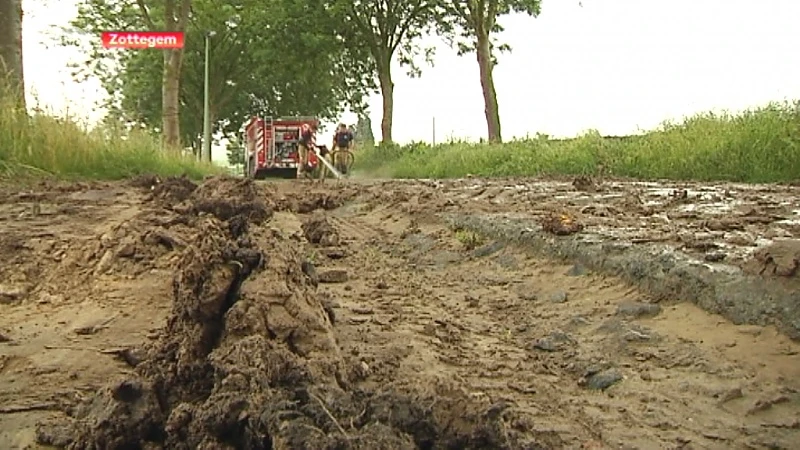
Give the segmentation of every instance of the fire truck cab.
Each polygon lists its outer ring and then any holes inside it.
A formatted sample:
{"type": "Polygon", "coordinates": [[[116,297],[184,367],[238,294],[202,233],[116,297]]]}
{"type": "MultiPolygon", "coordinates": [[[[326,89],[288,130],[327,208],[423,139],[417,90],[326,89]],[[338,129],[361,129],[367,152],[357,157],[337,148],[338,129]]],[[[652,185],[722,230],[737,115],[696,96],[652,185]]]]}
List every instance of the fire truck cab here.
{"type": "MultiPolygon", "coordinates": [[[[300,140],[301,128],[307,124],[320,123],[316,117],[294,117],[273,119],[272,117],[253,117],[244,125],[245,167],[245,176],[258,179],[273,177],[292,178],[296,176],[299,161],[298,148],[300,140]]],[[[315,152],[311,151],[308,156],[309,167],[314,168],[318,163],[315,152]]]]}

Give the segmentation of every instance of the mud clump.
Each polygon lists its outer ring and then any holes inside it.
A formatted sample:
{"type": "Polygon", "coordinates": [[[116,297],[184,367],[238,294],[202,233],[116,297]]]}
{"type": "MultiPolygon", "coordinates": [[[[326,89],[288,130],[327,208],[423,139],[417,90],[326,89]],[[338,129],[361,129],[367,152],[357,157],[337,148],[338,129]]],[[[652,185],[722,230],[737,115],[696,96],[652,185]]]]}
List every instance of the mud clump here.
{"type": "Polygon", "coordinates": [[[800,279],[800,240],[785,240],[776,242],[771,245],[756,251],[751,260],[745,264],[744,270],[749,273],[772,278],[800,279]]]}
{"type": "Polygon", "coordinates": [[[156,177],[143,177],[134,181],[135,185],[146,188],[151,190],[150,200],[159,200],[171,203],[178,203],[187,200],[198,187],[197,185],[186,177],[170,177],[162,181],[156,177]]]}
{"type": "Polygon", "coordinates": [[[301,228],[306,239],[312,244],[323,246],[325,247],[336,246],[340,243],[340,237],[337,231],[328,221],[324,215],[318,214],[302,222],[301,228]]]}
{"type": "Polygon", "coordinates": [[[220,177],[210,179],[193,191],[190,199],[193,212],[210,214],[225,222],[238,217],[232,227],[233,234],[242,234],[246,223],[250,221],[259,225],[273,216],[273,206],[267,203],[266,193],[262,193],[251,179],[243,178],[220,177]]]}
{"type": "Polygon", "coordinates": [[[299,199],[293,209],[293,211],[302,214],[309,213],[319,209],[326,210],[331,210],[341,206],[342,202],[337,197],[327,194],[319,194],[317,195],[310,195],[303,198],[299,199]]]}
{"type": "Polygon", "coordinates": [[[157,176],[152,174],[142,174],[131,179],[129,182],[130,185],[137,188],[148,189],[148,190],[152,189],[157,185],[161,183],[161,179],[157,176]]]}
{"type": "MultiPolygon", "coordinates": [[[[265,263],[262,253],[250,245],[232,241],[221,223],[215,218],[200,219],[198,241],[185,250],[179,263],[180,270],[173,280],[173,311],[157,343],[147,350],[142,362],[136,366],[136,376],[117,381],[102,391],[89,403],[78,409],[74,438],[68,448],[82,449],[101,448],[138,448],[146,442],[164,442],[170,435],[166,426],[174,409],[181,411],[187,409],[180,404],[209,396],[214,387],[215,368],[208,358],[223,336],[225,315],[237,300],[242,281],[265,263]]],[[[196,448],[198,442],[185,448],[196,448]]],[[[182,448],[171,444],[169,448],[182,448]]],[[[50,433],[39,433],[44,437],[50,433]]]]}
{"type": "Polygon", "coordinates": [[[596,182],[593,178],[587,175],[582,175],[573,179],[572,186],[578,191],[593,193],[601,190],[600,186],[596,182]]]}
{"type": "Polygon", "coordinates": [[[584,225],[578,221],[578,219],[571,214],[566,212],[560,213],[551,212],[541,219],[540,223],[542,227],[543,231],[559,236],[565,236],[577,233],[584,229],[584,225]]]}
{"type": "Polygon", "coordinates": [[[173,307],[166,324],[153,343],[142,349],[132,375],[111,382],[86,403],[75,409],[72,420],[40,425],[37,435],[41,444],[60,445],[74,450],[147,448],[192,449],[356,449],[477,448],[496,449],[553,447],[556,437],[535,435],[531,424],[519,421],[512,407],[487,404],[471,398],[450,381],[417,384],[399,379],[390,387],[356,388],[351,377],[354,365],[338,347],[331,316],[303,268],[299,244],[256,227],[235,237],[217,215],[204,215],[192,221],[193,232],[181,251],[173,281],[173,307]]]}
{"type": "Polygon", "coordinates": [[[275,208],[282,211],[289,211],[298,214],[306,214],[321,210],[327,211],[341,207],[347,201],[360,193],[359,189],[350,187],[333,190],[304,190],[291,196],[282,198],[276,201],[275,208]]]}

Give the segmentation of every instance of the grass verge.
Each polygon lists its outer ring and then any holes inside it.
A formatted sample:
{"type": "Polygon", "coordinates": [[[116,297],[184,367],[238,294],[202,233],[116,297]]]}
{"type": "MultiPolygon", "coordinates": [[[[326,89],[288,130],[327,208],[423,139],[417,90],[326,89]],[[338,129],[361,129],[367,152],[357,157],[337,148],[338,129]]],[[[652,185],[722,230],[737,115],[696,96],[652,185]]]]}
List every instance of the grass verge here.
{"type": "Polygon", "coordinates": [[[681,123],[666,123],[656,130],[642,135],[613,138],[604,137],[594,130],[574,139],[554,140],[542,135],[495,145],[455,142],[435,146],[419,143],[398,147],[365,148],[359,155],[359,170],[396,178],[452,178],[470,175],[487,177],[603,174],[630,178],[710,181],[765,182],[790,182],[800,180],[800,102],[773,103],[738,115],[704,113],[686,119],[681,123]]]}
{"type": "Polygon", "coordinates": [[[42,113],[28,114],[7,100],[8,96],[0,95],[0,178],[13,179],[41,178],[115,180],[143,174],[170,176],[186,175],[195,178],[223,172],[221,168],[199,162],[191,156],[184,156],[163,151],[158,141],[150,135],[140,132],[129,133],[109,128],[100,128],[88,131],[72,120],[53,117],[42,113]]]}

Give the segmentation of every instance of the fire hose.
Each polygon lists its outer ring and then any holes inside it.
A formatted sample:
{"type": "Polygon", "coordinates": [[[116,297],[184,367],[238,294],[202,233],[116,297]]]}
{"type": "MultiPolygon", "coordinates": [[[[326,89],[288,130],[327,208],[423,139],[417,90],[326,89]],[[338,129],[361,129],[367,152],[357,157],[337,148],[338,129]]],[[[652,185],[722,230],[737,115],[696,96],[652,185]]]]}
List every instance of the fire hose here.
{"type": "Polygon", "coordinates": [[[335,169],[331,163],[327,161],[327,159],[322,156],[318,148],[315,144],[311,149],[315,154],[320,162],[325,165],[325,167],[329,169],[334,175],[337,179],[340,179],[344,176],[340,172],[335,169]]]}

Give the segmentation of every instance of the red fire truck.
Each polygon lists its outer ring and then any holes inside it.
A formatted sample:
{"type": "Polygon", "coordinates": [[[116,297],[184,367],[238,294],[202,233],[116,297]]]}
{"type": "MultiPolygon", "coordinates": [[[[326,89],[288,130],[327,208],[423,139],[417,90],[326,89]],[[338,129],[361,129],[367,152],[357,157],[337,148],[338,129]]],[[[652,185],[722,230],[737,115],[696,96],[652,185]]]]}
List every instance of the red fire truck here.
{"type": "MultiPolygon", "coordinates": [[[[300,139],[301,127],[306,124],[319,123],[318,119],[313,117],[294,117],[273,119],[272,117],[253,117],[244,126],[245,166],[245,176],[258,179],[271,177],[294,178],[297,172],[298,162],[298,147],[300,139]]],[[[308,167],[313,170],[319,162],[315,153],[310,151],[308,157],[308,167]]]]}

